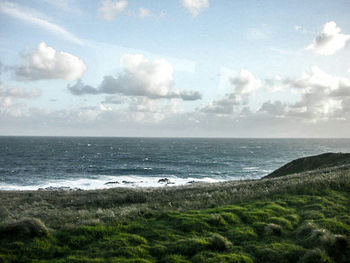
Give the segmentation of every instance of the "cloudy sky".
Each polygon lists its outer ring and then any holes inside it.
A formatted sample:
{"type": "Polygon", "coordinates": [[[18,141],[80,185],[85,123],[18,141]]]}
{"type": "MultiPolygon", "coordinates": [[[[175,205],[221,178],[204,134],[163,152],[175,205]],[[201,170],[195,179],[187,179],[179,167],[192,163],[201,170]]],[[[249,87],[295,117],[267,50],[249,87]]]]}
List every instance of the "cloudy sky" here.
{"type": "Polygon", "coordinates": [[[228,137],[350,137],[350,1],[290,0],[170,0],[166,1],[150,0],[32,0],[0,1],[0,135],[99,136],[228,137]]]}

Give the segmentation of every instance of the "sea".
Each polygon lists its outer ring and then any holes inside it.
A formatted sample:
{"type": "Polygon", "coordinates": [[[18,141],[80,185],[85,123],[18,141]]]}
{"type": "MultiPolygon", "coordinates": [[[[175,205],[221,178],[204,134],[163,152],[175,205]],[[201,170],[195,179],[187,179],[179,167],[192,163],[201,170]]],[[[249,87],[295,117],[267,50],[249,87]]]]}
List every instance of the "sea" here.
{"type": "Polygon", "coordinates": [[[259,179],[285,164],[297,158],[329,152],[350,152],[350,139],[245,139],[223,138],[121,138],[99,137],[9,137],[1,136],[0,141],[0,190],[12,190],[79,189],[86,190],[119,187],[168,187],[191,184],[199,182],[218,182],[232,180],[259,179]]]}

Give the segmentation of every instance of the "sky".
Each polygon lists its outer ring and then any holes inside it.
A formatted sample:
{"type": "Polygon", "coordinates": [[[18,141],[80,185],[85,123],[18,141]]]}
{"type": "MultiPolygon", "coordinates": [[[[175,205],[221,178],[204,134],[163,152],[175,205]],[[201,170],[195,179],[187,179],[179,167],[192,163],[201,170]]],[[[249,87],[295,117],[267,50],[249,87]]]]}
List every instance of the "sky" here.
{"type": "Polygon", "coordinates": [[[6,1],[0,0],[0,135],[57,136],[116,136],[139,137],[196,137],[329,138],[350,137],[350,0],[288,0],[171,0],[167,1],[147,0],[26,0],[6,1]]]}

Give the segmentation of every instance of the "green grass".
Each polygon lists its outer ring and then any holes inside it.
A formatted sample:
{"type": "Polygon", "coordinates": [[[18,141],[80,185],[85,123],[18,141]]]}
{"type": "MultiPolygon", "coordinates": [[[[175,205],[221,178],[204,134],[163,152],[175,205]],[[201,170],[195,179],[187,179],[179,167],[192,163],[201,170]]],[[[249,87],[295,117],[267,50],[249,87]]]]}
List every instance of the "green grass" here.
{"type": "Polygon", "coordinates": [[[350,214],[350,188],[336,190],[329,188],[316,190],[311,194],[278,194],[258,200],[243,201],[233,205],[228,205],[194,211],[180,212],[168,211],[145,216],[140,215],[130,219],[116,220],[112,223],[81,226],[71,226],[51,231],[44,235],[35,232],[29,236],[19,236],[15,237],[10,233],[14,228],[5,229],[7,225],[3,225],[0,237],[0,262],[280,262],[349,262],[350,255],[349,250],[350,228],[346,215],[350,214]],[[306,217],[304,211],[312,206],[313,211],[324,215],[323,219],[306,217]]]}
{"type": "Polygon", "coordinates": [[[349,262],[350,254],[350,178],[349,169],[333,169],[272,179],[192,186],[179,188],[147,189],[112,189],[101,191],[67,192],[0,192],[0,262],[240,262],[244,263],[261,262],[338,262],[342,263],[349,262]]]}

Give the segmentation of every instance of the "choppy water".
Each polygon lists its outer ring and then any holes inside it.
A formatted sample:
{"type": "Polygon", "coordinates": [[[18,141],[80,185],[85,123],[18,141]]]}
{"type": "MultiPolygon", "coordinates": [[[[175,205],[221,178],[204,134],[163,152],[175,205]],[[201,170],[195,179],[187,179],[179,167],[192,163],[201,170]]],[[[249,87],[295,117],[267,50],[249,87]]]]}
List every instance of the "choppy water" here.
{"type": "Polygon", "coordinates": [[[206,139],[140,138],[87,138],[65,137],[0,137],[0,190],[20,189],[20,190],[67,186],[72,188],[91,189],[125,186],[133,187],[138,186],[161,186],[166,184],[157,183],[160,178],[169,178],[173,185],[185,184],[191,181],[207,181],[212,182],[236,179],[258,179],[286,163],[299,157],[327,152],[350,152],[350,139],[206,139]],[[105,183],[118,181],[111,185],[105,183]]]}

